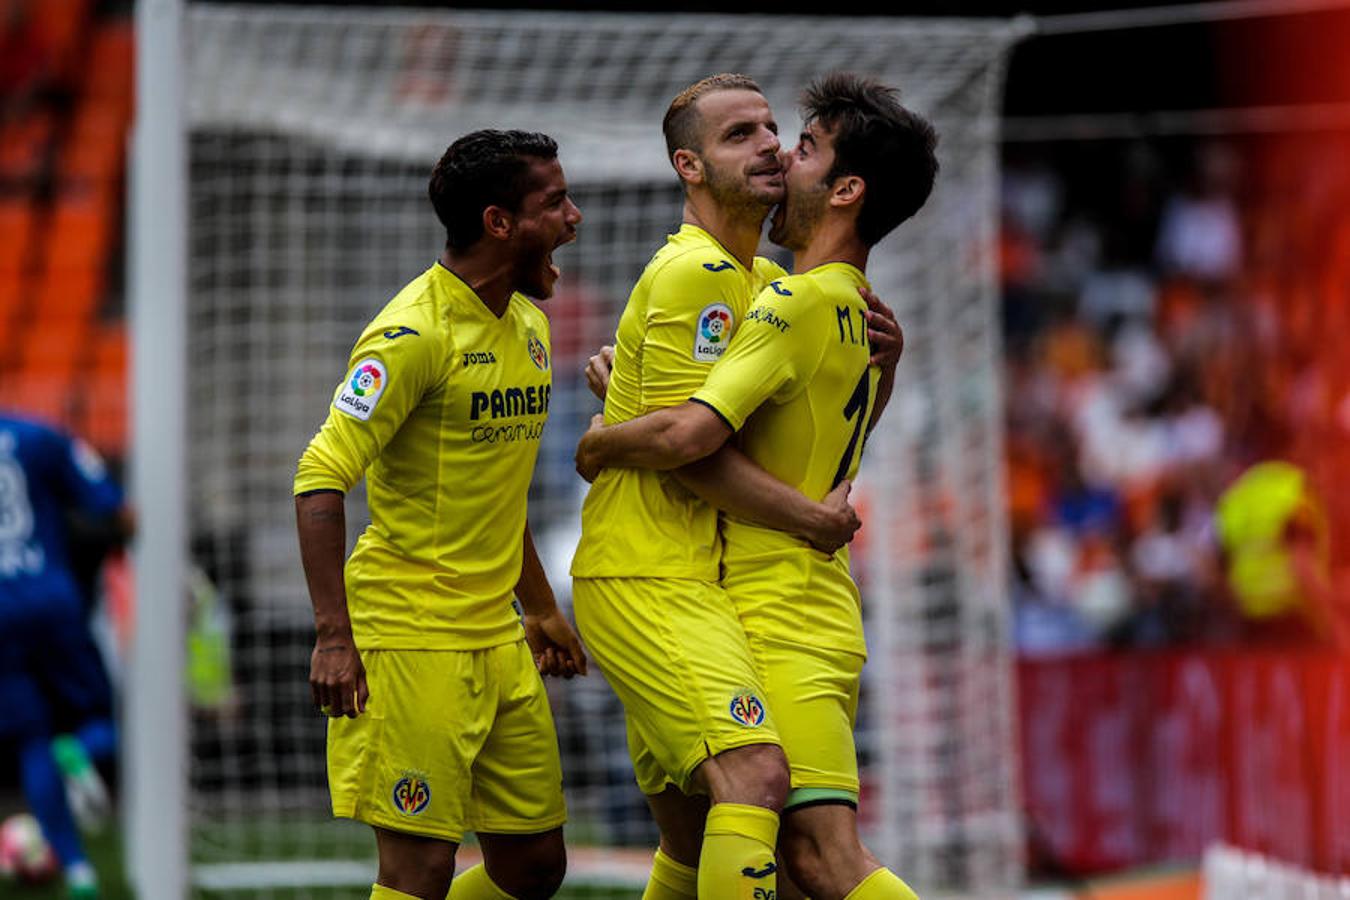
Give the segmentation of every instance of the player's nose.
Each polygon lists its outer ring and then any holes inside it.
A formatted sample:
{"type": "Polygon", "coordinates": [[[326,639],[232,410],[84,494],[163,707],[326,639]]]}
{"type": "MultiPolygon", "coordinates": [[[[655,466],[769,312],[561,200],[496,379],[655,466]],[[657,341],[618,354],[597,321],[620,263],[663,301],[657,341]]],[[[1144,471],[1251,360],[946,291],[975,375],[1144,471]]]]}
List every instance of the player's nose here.
{"type": "Polygon", "coordinates": [[[760,131],[761,140],[760,149],[761,154],[768,156],[776,156],[780,153],[781,147],[778,135],[772,130],[767,127],[762,127],[760,131]]]}

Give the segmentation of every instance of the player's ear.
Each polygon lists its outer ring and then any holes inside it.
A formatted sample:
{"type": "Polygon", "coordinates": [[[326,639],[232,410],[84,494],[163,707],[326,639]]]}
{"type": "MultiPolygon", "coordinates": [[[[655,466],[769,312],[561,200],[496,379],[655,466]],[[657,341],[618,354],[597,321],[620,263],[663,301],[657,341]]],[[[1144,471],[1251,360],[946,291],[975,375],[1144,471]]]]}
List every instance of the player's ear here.
{"type": "Polygon", "coordinates": [[[830,206],[842,207],[861,202],[863,196],[865,192],[865,182],[861,177],[854,175],[848,175],[837,178],[830,193],[830,206]]]}
{"type": "Polygon", "coordinates": [[[703,169],[701,160],[697,154],[690,150],[681,148],[675,151],[672,157],[672,162],[677,173],[683,181],[693,184],[700,184],[703,179],[703,169]]]}
{"type": "Polygon", "coordinates": [[[510,237],[513,231],[514,217],[504,208],[494,205],[490,205],[483,210],[483,227],[485,235],[500,240],[504,240],[510,237]]]}

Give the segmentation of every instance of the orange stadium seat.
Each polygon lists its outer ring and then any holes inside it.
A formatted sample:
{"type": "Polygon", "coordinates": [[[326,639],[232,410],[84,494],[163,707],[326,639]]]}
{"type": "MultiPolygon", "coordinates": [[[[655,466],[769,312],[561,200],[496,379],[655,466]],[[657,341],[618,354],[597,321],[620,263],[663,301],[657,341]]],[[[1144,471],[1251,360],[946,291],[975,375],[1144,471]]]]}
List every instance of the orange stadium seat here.
{"type": "Polygon", "coordinates": [[[69,319],[32,319],[17,328],[13,336],[18,347],[22,371],[26,374],[49,376],[72,376],[86,356],[91,328],[87,318],[69,319]]]}
{"type": "Polygon", "coordinates": [[[21,371],[9,381],[2,403],[5,409],[15,410],[59,426],[71,426],[74,393],[72,376],[68,373],[37,373],[21,371]]]}
{"type": "Polygon", "coordinates": [[[44,255],[46,271],[68,269],[101,270],[107,265],[115,213],[108,190],[82,190],[71,195],[61,196],[54,210],[47,233],[47,242],[44,255]]]}
{"type": "Polygon", "coordinates": [[[104,279],[102,270],[57,269],[46,272],[37,284],[31,314],[34,320],[51,324],[78,321],[88,325],[95,322],[104,291],[104,279]]]}
{"type": "Polygon", "coordinates": [[[30,253],[34,235],[34,215],[32,206],[27,200],[0,200],[0,274],[18,275],[26,269],[30,261],[30,253]]]}
{"type": "Polygon", "coordinates": [[[12,326],[24,307],[25,292],[27,283],[26,279],[16,273],[0,272],[0,342],[6,342],[10,336],[12,326]]]}
{"type": "Polygon", "coordinates": [[[37,110],[5,126],[0,131],[0,177],[16,182],[35,178],[40,174],[54,130],[54,119],[48,110],[37,110]]]}
{"type": "Polygon", "coordinates": [[[87,379],[81,384],[81,393],[85,401],[80,431],[101,452],[115,457],[125,453],[128,424],[128,414],[126,394],[128,388],[127,349],[124,329],[120,326],[110,326],[100,330],[94,337],[94,362],[87,379]]]}
{"type": "Polygon", "coordinates": [[[128,355],[128,342],[126,328],[122,322],[100,326],[93,335],[93,368],[96,373],[106,374],[113,377],[123,378],[127,377],[128,355]]]}
{"type": "Polygon", "coordinates": [[[97,102],[100,107],[114,112],[124,120],[129,120],[134,96],[134,30],[130,21],[119,21],[99,26],[94,33],[90,48],[83,93],[97,102]]]}
{"type": "Polygon", "coordinates": [[[72,68],[80,39],[87,26],[90,9],[90,0],[39,0],[28,5],[34,31],[47,53],[58,76],[64,78],[68,76],[72,68]]]}
{"type": "Polygon", "coordinates": [[[59,174],[63,182],[79,181],[92,182],[95,188],[109,186],[117,181],[123,173],[128,125],[127,111],[116,106],[89,100],[82,103],[74,116],[69,133],[59,158],[59,174]]]}

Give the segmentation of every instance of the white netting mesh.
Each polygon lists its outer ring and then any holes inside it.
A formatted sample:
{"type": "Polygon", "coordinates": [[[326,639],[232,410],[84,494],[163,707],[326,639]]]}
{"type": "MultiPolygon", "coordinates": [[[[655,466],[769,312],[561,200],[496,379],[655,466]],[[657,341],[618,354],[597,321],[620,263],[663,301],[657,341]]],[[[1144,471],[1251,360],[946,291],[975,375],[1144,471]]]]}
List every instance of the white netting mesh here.
{"type": "MultiPolygon", "coordinates": [[[[582,485],[572,471],[572,449],[596,405],[579,376],[587,354],[611,339],[621,305],[645,262],[679,221],[680,196],[659,135],[664,107],[683,86],[716,71],[745,71],[763,84],[786,134],[795,134],[795,96],[811,77],[836,68],[865,72],[902,87],[906,102],[931,117],[941,133],[942,176],[927,209],[874,252],[869,275],[906,326],[907,347],[894,404],[868,448],[859,492],[867,505],[866,543],[856,552],[871,646],[858,729],[864,781],[863,818],[871,846],[917,887],[1000,897],[1021,877],[1006,612],[997,341],[994,282],[997,100],[1014,27],[998,22],[526,13],[390,12],[210,6],[189,9],[191,477],[193,553],[217,582],[232,611],[235,691],[231,702],[195,713],[192,755],[193,853],[200,885],[360,882],[371,870],[287,862],[370,858],[367,831],[327,820],[322,721],[311,712],[306,682],[311,619],[295,542],[290,485],[296,457],[319,424],[358,330],[397,289],[434,259],[444,237],[425,198],[430,167],[453,138],[478,127],[519,127],[551,133],[585,219],[579,241],[557,254],[565,278],[546,308],[553,320],[555,391],[531,497],[531,521],[560,600],[566,600],[582,485]],[[259,859],[278,865],[227,866],[259,859]]],[[[627,869],[585,846],[650,848],[654,834],[627,764],[619,706],[602,681],[594,677],[551,688],[567,775],[574,876],[599,882],[627,869]]],[[[353,530],[365,524],[360,489],[347,502],[353,530]]]]}
{"type": "Polygon", "coordinates": [[[1350,878],[1313,872],[1258,854],[1219,844],[1210,847],[1205,854],[1203,864],[1203,900],[1345,900],[1350,897],[1350,878]]]}

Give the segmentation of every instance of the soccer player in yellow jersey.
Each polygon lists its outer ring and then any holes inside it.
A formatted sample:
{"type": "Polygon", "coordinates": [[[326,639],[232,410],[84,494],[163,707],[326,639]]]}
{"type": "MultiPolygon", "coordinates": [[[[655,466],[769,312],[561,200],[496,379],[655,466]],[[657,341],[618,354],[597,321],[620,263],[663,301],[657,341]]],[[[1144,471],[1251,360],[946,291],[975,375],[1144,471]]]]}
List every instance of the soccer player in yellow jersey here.
{"type": "MultiPolygon", "coordinates": [[[[738,431],[740,448],[777,478],[817,498],[855,474],[867,432],[890,394],[892,380],[870,365],[864,301],[859,296],[870,247],[924,205],[936,177],[935,134],[929,123],[900,105],[894,91],[868,79],[837,73],[813,84],[804,95],[805,130],[787,158],[785,201],[774,214],[770,239],[795,251],[794,275],[771,282],[756,299],[730,346],[689,402],[586,433],[578,449],[578,468],[586,475],[603,466],[671,469],[710,454],[738,431]]],[[[902,880],[881,865],[859,841],[856,820],[858,777],[852,731],[865,652],[859,594],[849,572],[847,552],[821,553],[798,538],[749,522],[733,513],[723,518],[723,584],[745,629],[791,769],[792,792],[786,800],[780,848],[791,879],[812,897],[827,900],[915,896],[902,880]]]]}
{"type": "MultiPolygon", "coordinates": [[[[610,468],[598,476],[582,507],[582,536],[572,564],[574,611],[587,646],[624,704],[635,772],[662,834],[646,896],[659,898],[663,885],[711,899],[774,896],[778,813],[789,787],[774,717],[733,607],[717,582],[721,552],[716,510],[689,490],[692,473],[610,468]],[[707,795],[707,802],[689,801],[693,794],[707,795]]],[[[683,225],[655,255],[638,281],[618,325],[613,375],[606,398],[605,421],[622,422],[659,408],[681,404],[697,390],[741,323],[757,290],[785,272],[755,255],[766,214],[783,196],[783,175],[777,129],[768,103],[752,79],[720,74],[694,84],[673,101],[662,123],[670,158],[685,191],[683,225]]],[[[850,537],[857,524],[843,486],[823,503],[813,502],[740,457],[719,472],[743,505],[740,513],[835,549],[850,537]]]]}
{"type": "Polygon", "coordinates": [[[526,297],[549,298],[559,274],[550,257],[555,248],[574,239],[581,214],[570,198],[553,139],[524,131],[478,131],[453,142],[436,166],[429,184],[431,201],[448,237],[440,259],[400,291],[360,334],[325,421],[300,460],[295,486],[299,540],[318,632],[309,677],[315,704],[329,716],[328,770],[334,813],[374,826],[380,867],[371,898],[444,900],[451,885],[456,849],[466,831],[477,832],[485,862],[454,879],[455,900],[551,897],[564,873],[562,777],[556,737],[540,674],[585,674],[585,652],[557,605],[534,547],[526,518],[527,493],[549,404],[551,383],[548,321],[526,297]],[[344,493],[365,475],[371,519],[344,568],[344,493]]]}

